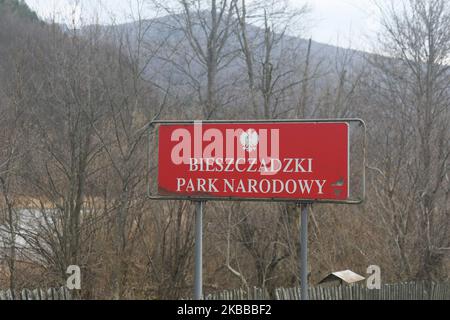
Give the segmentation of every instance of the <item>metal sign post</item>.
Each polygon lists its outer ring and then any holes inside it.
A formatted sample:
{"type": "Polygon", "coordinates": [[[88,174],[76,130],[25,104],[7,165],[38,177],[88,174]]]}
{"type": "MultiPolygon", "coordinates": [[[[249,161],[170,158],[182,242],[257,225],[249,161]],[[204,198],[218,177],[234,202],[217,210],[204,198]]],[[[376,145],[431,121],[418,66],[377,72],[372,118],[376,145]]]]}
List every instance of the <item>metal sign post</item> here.
{"type": "Polygon", "coordinates": [[[311,204],[306,204],[302,206],[301,215],[300,237],[301,245],[300,260],[301,284],[301,300],[309,300],[308,293],[308,208],[311,204]]]}
{"type": "Polygon", "coordinates": [[[194,300],[202,300],[203,296],[202,266],[202,252],[203,230],[203,206],[204,202],[200,201],[195,202],[196,207],[195,228],[195,276],[194,283],[195,281],[194,296],[194,300]]]}

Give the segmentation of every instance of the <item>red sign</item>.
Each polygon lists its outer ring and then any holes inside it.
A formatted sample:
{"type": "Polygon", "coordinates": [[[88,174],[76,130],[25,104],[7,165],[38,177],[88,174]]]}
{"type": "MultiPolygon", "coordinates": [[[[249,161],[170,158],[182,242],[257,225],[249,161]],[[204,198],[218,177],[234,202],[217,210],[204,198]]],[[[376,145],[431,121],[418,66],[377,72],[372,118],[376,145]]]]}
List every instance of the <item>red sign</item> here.
{"type": "Polygon", "coordinates": [[[205,199],[249,199],[268,200],[273,199],[295,201],[323,200],[341,201],[349,198],[349,126],[346,122],[326,123],[247,123],[243,124],[229,123],[199,123],[192,124],[164,124],[159,127],[159,147],[158,192],[161,197],[205,199]]]}

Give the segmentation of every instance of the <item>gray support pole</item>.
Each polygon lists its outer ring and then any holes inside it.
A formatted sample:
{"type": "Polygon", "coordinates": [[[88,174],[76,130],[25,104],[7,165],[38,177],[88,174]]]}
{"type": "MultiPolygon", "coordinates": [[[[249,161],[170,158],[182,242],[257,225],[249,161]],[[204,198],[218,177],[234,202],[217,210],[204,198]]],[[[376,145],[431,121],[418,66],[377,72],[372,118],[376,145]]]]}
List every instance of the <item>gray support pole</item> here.
{"type": "Polygon", "coordinates": [[[203,296],[202,266],[202,251],[203,229],[203,202],[200,201],[196,202],[195,232],[195,276],[194,283],[195,281],[194,290],[194,300],[202,300],[203,296]]]}
{"type": "Polygon", "coordinates": [[[301,262],[300,260],[301,266],[301,300],[309,300],[308,293],[308,209],[309,203],[303,206],[301,214],[301,255],[300,253],[301,262]]]}

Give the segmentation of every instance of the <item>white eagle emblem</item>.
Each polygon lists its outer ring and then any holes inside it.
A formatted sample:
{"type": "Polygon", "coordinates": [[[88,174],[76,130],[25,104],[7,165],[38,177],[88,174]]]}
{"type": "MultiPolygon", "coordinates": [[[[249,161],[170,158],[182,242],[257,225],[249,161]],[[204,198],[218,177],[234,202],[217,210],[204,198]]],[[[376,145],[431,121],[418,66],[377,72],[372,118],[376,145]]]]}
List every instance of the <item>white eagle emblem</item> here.
{"type": "Polygon", "coordinates": [[[259,141],[259,137],[257,132],[253,129],[246,130],[248,131],[242,133],[240,137],[240,142],[243,149],[249,152],[254,151],[258,148],[257,147],[259,141]]]}

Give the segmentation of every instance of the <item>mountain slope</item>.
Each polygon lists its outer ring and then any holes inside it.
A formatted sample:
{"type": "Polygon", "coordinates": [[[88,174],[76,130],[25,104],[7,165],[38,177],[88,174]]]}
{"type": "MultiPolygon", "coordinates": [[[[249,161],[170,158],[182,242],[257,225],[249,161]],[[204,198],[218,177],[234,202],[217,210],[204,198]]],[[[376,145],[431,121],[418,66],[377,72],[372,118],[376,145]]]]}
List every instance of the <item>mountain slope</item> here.
{"type": "Polygon", "coordinates": [[[29,8],[29,7],[25,2],[24,0],[0,0],[0,16],[4,15],[5,14],[10,14],[16,16],[20,18],[24,18],[30,20],[35,21],[39,20],[37,14],[29,8]]]}

